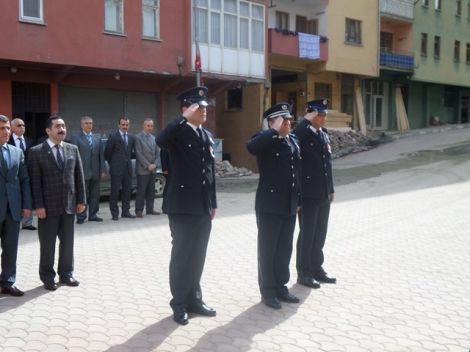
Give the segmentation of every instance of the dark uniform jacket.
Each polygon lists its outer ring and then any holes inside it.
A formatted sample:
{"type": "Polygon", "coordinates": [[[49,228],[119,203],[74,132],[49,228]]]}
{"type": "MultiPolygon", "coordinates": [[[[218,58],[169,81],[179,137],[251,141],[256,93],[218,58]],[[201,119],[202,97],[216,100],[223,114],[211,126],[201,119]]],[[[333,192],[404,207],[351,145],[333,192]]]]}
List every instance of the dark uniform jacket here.
{"type": "Polygon", "coordinates": [[[259,183],[256,194],[255,209],[258,212],[262,212],[283,215],[293,215],[297,213],[297,208],[300,204],[300,164],[301,160],[299,147],[297,142],[297,138],[293,135],[289,133],[289,142],[284,138],[279,138],[278,132],[273,129],[257,133],[248,143],[247,148],[250,153],[256,156],[260,175],[259,183]]]}
{"type": "Polygon", "coordinates": [[[85,204],[86,200],[84,178],[82,164],[78,149],[75,145],[63,142],[64,162],[64,169],[61,170],[47,141],[39,145],[32,147],[29,152],[28,164],[34,209],[45,208],[47,216],[58,216],[64,214],[75,214],[77,203],[85,204]]]}
{"type": "Polygon", "coordinates": [[[118,131],[111,135],[108,140],[104,152],[105,159],[109,165],[109,175],[121,175],[125,173],[132,175],[132,165],[131,156],[134,149],[134,145],[135,139],[131,134],[127,133],[127,147],[120,132],[118,131]]]}
{"type": "Polygon", "coordinates": [[[171,158],[171,171],[163,203],[163,211],[168,214],[191,214],[196,215],[209,214],[211,210],[217,208],[215,181],[215,162],[213,148],[214,143],[210,132],[202,128],[203,141],[197,134],[192,127],[187,124],[187,120],[181,116],[167,125],[167,126],[157,137],[157,143],[159,147],[168,150],[171,158]]]}
{"type": "Polygon", "coordinates": [[[333,184],[331,158],[331,149],[328,135],[323,127],[318,135],[310,128],[311,124],[308,120],[303,119],[292,132],[297,136],[302,153],[302,197],[317,199],[324,199],[329,197],[329,194],[334,193],[334,188],[333,184]]]}

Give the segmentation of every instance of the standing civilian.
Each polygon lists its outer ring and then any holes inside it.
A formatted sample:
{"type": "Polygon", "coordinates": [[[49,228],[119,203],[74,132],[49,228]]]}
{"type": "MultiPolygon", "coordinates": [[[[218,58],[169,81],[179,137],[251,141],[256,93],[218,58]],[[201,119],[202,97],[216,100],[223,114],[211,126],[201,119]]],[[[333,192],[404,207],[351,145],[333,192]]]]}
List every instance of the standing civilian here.
{"type": "Polygon", "coordinates": [[[93,119],[88,116],[81,117],[81,131],[72,135],[70,142],[78,147],[82,162],[84,172],[86,193],[86,197],[88,204],[85,211],[77,215],[77,224],[83,224],[87,216],[88,209],[88,221],[102,222],[104,220],[98,216],[100,196],[100,182],[101,176],[105,174],[104,149],[100,141],[100,135],[92,133],[93,127],[93,119]]]}
{"type": "Polygon", "coordinates": [[[179,95],[181,115],[170,123],[157,137],[157,142],[160,147],[168,150],[171,158],[171,174],[163,202],[163,211],[168,214],[172,240],[172,249],[170,263],[170,287],[173,298],[170,302],[173,312],[173,320],[179,324],[184,325],[188,323],[188,312],[211,317],[216,315],[216,311],[205,304],[202,298],[202,293],[200,282],[204,266],[208,242],[217,206],[215,184],[215,167],[212,134],[201,126],[206,122],[208,104],[206,101],[207,87],[195,87],[179,95]]]}
{"type": "Polygon", "coordinates": [[[69,286],[78,286],[79,282],[73,277],[74,264],[74,224],[75,214],[81,213],[85,210],[86,198],[82,164],[78,148],[74,145],[64,142],[66,135],[65,121],[58,115],[50,117],[46,122],[46,132],[48,137],[45,142],[31,148],[28,159],[28,171],[30,169],[33,203],[38,219],[38,230],[40,245],[40,259],[39,274],[46,290],[55,291],[58,287],[55,281],[54,263],[56,238],[58,237],[60,242],[59,248],[58,271],[60,282],[69,286]]]}
{"type": "Polygon", "coordinates": [[[16,280],[16,268],[20,222],[21,218],[26,218],[30,215],[32,206],[29,180],[22,149],[7,144],[10,134],[10,123],[8,118],[4,115],[0,115],[0,225],[0,239],[2,251],[1,258],[1,270],[0,279],[1,293],[16,296],[21,296],[25,293],[19,289],[14,285],[16,280]]]}
{"type": "Polygon", "coordinates": [[[250,153],[256,156],[260,175],[255,202],[258,230],[258,278],[262,301],[269,307],[275,309],[282,308],[281,301],[289,303],[299,303],[299,298],[290,293],[286,285],[290,276],[289,267],[292,251],[293,236],[300,199],[300,152],[296,137],[290,134],[291,116],[288,103],[280,103],[273,106],[264,113],[264,120],[265,130],[258,133],[248,142],[247,148],[250,153]]]}
{"type": "Polygon", "coordinates": [[[156,143],[156,138],[152,133],[154,126],[153,120],[148,118],[143,121],[143,130],[135,136],[136,167],[137,183],[137,191],[135,207],[136,216],[140,218],[143,217],[143,210],[145,205],[147,215],[158,215],[161,213],[155,210],[154,211],[155,188],[156,179],[155,178],[157,168],[161,168],[160,155],[160,150],[156,143]]]}
{"type": "Polygon", "coordinates": [[[302,208],[299,214],[300,230],[297,243],[297,257],[296,264],[298,275],[298,283],[313,288],[319,288],[321,283],[336,284],[336,278],[329,276],[323,268],[324,258],[323,249],[326,237],[330,210],[330,205],[334,198],[334,191],[331,160],[331,149],[327,132],[324,127],[327,114],[327,99],[308,101],[307,106],[307,112],[303,119],[293,131],[298,138],[302,153],[302,208]]]}
{"type": "Polygon", "coordinates": [[[122,205],[121,216],[124,218],[134,218],[137,216],[130,214],[130,204],[132,181],[132,165],[131,156],[134,149],[135,138],[128,133],[130,121],[127,117],[121,117],[118,123],[118,131],[111,135],[107,141],[104,154],[109,166],[109,173],[111,181],[111,192],[109,201],[110,210],[113,220],[119,220],[119,210],[118,203],[119,193],[121,190],[121,197],[122,205]]]}
{"type": "MultiPolygon", "coordinates": [[[[12,132],[8,143],[15,146],[19,148],[23,151],[25,160],[25,165],[27,162],[27,158],[29,150],[33,145],[33,140],[25,135],[26,128],[25,123],[22,119],[16,118],[11,121],[11,128],[12,132]]],[[[33,224],[33,213],[31,212],[29,217],[21,219],[22,225],[22,229],[31,230],[35,230],[37,229],[33,224]]]]}

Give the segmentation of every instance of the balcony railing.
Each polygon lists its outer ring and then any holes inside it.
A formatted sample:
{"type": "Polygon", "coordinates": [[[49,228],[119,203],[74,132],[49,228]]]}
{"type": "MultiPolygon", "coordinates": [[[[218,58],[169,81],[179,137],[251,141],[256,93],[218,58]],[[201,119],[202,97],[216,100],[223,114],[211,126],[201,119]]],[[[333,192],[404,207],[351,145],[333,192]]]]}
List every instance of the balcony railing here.
{"type": "Polygon", "coordinates": [[[328,43],[326,37],[310,35],[306,35],[302,33],[273,29],[269,29],[268,38],[268,46],[269,54],[279,54],[285,56],[310,59],[312,60],[327,61],[328,57],[328,43]]]}
{"type": "Polygon", "coordinates": [[[407,54],[390,52],[386,52],[382,51],[380,54],[380,66],[401,70],[412,71],[414,68],[414,58],[411,54],[407,54]]]}
{"type": "Polygon", "coordinates": [[[413,20],[414,16],[413,12],[414,8],[414,0],[380,0],[380,9],[381,15],[389,16],[394,17],[401,18],[409,20],[413,20]]]}

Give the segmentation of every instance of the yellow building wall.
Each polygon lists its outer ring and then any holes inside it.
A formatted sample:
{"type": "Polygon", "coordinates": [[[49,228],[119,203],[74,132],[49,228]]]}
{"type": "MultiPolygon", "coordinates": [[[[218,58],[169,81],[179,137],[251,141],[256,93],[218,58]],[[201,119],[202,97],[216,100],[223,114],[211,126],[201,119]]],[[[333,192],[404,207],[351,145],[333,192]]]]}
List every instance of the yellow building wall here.
{"type": "Polygon", "coordinates": [[[261,84],[243,85],[242,109],[238,111],[226,111],[226,93],[222,92],[217,95],[216,117],[217,135],[214,137],[223,139],[223,153],[230,153],[231,164],[238,167],[245,167],[251,170],[256,170],[256,159],[246,150],[246,143],[256,132],[260,130],[264,96],[265,92],[264,85],[261,84]]]}
{"type": "Polygon", "coordinates": [[[327,34],[329,49],[329,57],[326,66],[326,70],[368,76],[379,76],[379,70],[378,60],[379,32],[378,1],[374,0],[336,0],[329,1],[327,9],[327,34]],[[346,18],[362,21],[362,44],[358,45],[345,44],[345,34],[346,18]]]}

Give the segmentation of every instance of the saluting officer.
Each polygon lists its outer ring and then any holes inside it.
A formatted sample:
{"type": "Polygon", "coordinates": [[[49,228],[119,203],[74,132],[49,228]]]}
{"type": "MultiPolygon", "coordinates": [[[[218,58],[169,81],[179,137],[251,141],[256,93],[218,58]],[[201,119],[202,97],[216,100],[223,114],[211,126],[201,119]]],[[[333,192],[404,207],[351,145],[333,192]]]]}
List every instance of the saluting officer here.
{"type": "Polygon", "coordinates": [[[258,278],[262,301],[269,307],[276,309],[282,308],[281,301],[298,304],[299,300],[296,296],[290,294],[286,285],[290,278],[289,267],[293,244],[293,237],[300,198],[300,152],[296,137],[290,133],[291,117],[288,103],[280,103],[273,106],[264,113],[263,130],[252,137],[247,144],[247,148],[250,153],[256,156],[260,176],[256,195],[255,206],[258,229],[258,278]]]}
{"type": "Polygon", "coordinates": [[[328,103],[327,99],[321,99],[307,102],[307,112],[303,119],[292,132],[298,137],[302,155],[302,208],[299,214],[300,233],[298,237],[296,265],[298,274],[298,283],[313,288],[320,288],[320,283],[336,283],[336,279],[327,275],[322,266],[324,262],[323,249],[326,237],[331,203],[334,197],[334,191],[331,160],[331,149],[327,130],[323,127],[326,121],[328,103]]]}
{"type": "Polygon", "coordinates": [[[207,87],[195,87],[179,95],[181,116],[172,121],[157,137],[157,144],[169,152],[171,160],[171,172],[163,202],[163,212],[168,214],[172,240],[172,249],[170,263],[170,287],[173,298],[170,303],[174,313],[173,317],[176,322],[183,325],[188,324],[188,312],[208,316],[216,316],[216,311],[206,305],[202,299],[200,281],[203,270],[211,227],[217,206],[215,184],[215,167],[213,147],[214,143],[210,132],[203,128],[202,124],[206,121],[207,93],[207,87]]]}

